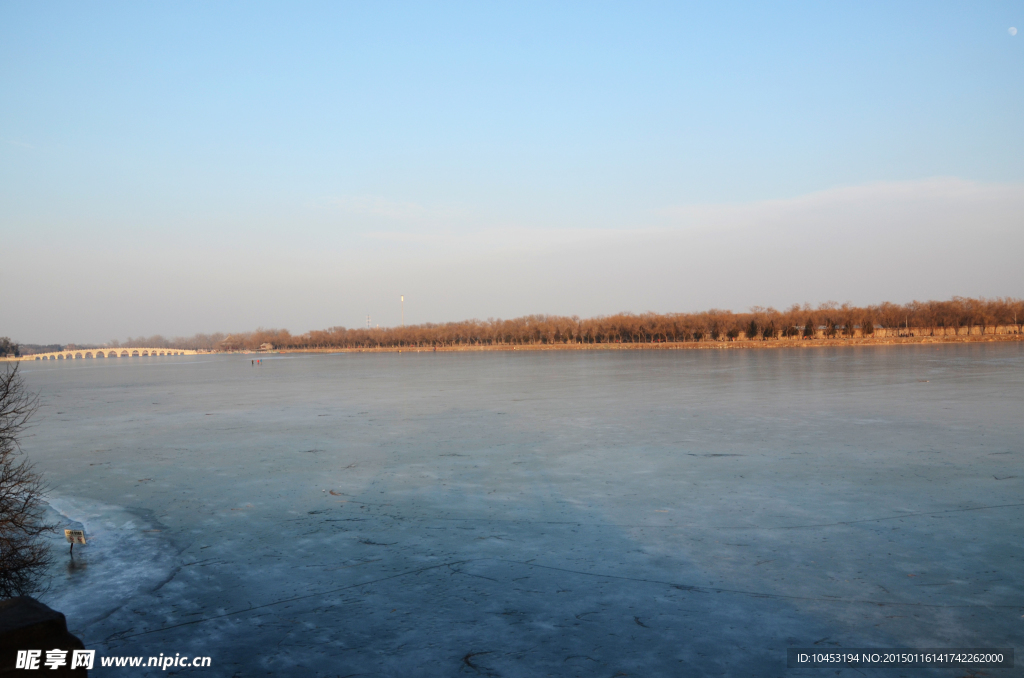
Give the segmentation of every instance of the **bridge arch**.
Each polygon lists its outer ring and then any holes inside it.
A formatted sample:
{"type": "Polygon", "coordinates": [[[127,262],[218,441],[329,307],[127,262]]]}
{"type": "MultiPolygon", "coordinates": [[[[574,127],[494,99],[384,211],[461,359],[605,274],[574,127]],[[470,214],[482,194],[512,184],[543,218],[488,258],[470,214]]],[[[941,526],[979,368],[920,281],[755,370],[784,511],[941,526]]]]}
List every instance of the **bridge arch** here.
{"type": "Polygon", "coordinates": [[[102,358],[146,357],[167,356],[182,356],[198,353],[194,350],[189,350],[145,347],[119,347],[115,349],[108,348],[96,349],[81,349],[57,351],[22,356],[20,360],[68,360],[102,358]]]}

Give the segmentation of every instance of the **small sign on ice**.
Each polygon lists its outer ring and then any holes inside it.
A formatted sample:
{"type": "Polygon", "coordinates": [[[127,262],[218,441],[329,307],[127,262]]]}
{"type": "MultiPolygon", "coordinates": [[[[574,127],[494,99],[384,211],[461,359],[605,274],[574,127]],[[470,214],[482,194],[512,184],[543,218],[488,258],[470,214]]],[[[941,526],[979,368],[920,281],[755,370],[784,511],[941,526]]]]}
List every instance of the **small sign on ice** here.
{"type": "Polygon", "coordinates": [[[86,545],[86,540],[84,530],[80,530],[64,529],[65,537],[68,543],[73,544],[79,544],[86,545]]]}

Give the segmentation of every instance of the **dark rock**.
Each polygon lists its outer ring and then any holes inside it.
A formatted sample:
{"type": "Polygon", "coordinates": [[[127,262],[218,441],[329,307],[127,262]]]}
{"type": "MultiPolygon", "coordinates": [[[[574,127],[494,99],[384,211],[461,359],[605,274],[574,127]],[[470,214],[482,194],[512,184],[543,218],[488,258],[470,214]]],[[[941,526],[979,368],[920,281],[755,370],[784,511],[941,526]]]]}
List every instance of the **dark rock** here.
{"type": "Polygon", "coordinates": [[[45,676],[88,676],[85,668],[70,669],[72,651],[84,649],[83,643],[68,631],[65,616],[30,597],[24,596],[0,600],[0,678],[24,677],[35,673],[15,668],[18,650],[42,650],[39,666],[45,676]],[[56,669],[50,669],[44,665],[47,650],[59,649],[67,652],[65,665],[56,669]]]}

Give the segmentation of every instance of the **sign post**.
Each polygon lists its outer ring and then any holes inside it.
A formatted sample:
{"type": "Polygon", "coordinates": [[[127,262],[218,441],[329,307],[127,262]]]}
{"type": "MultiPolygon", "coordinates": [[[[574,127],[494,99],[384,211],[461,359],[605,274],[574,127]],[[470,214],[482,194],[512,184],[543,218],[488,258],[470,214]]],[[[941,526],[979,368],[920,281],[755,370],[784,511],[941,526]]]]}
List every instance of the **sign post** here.
{"type": "Polygon", "coordinates": [[[73,558],[73,548],[76,543],[84,545],[86,544],[86,540],[84,530],[78,530],[66,529],[64,531],[66,540],[71,544],[69,551],[69,555],[73,558]]]}

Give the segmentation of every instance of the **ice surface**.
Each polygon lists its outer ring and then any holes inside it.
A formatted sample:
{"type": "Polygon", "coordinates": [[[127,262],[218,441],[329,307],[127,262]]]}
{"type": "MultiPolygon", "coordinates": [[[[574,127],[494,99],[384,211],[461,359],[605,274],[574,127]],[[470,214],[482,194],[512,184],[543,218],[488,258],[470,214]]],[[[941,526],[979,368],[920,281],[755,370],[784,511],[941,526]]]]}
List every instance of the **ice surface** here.
{"type": "MultiPolygon", "coordinates": [[[[260,368],[243,356],[143,358],[24,365],[26,381],[41,392],[43,406],[25,449],[54,486],[51,507],[63,526],[83,525],[90,540],[70,565],[63,542],[46,602],[67,613],[69,627],[102,655],[211,655],[213,669],[179,669],[196,675],[409,676],[741,676],[824,675],[823,670],[786,670],[787,646],[1013,647],[1024,634],[1024,460],[1021,439],[1024,404],[1024,346],[941,345],[807,350],[266,356],[260,368]]],[[[961,676],[965,671],[912,669],[914,675],[961,676]]]]}

